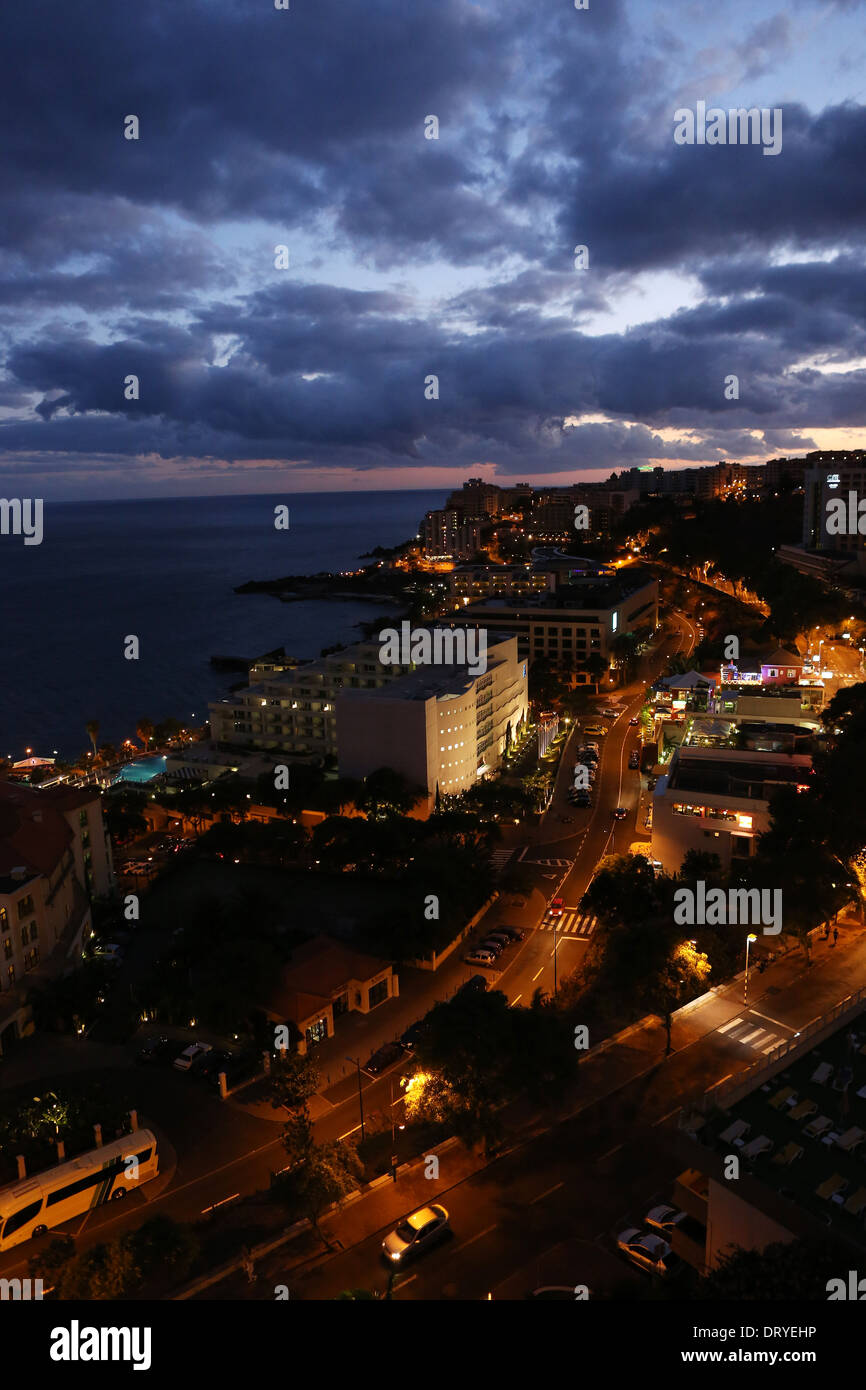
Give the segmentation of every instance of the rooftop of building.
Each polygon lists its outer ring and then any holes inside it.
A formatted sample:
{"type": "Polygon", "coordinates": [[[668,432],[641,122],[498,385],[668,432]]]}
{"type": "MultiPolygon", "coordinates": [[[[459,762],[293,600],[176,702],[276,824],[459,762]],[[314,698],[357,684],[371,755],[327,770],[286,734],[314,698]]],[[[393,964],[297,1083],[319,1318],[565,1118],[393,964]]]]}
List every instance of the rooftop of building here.
{"type": "Polygon", "coordinates": [[[291,960],[283,969],[265,1002],[266,1009],[273,1016],[299,1023],[308,1018],[343,992],[351,983],[369,981],[389,968],[389,962],[358,951],[324,935],[319,935],[294,949],[291,960]]]}
{"type": "Polygon", "coordinates": [[[99,799],[99,790],[93,787],[56,786],[41,790],[3,780],[0,784],[0,893],[17,892],[29,881],[38,876],[52,873],[73,839],[72,831],[63,813],[79,809],[99,799]],[[19,869],[25,871],[24,875],[13,878],[12,872],[19,869]]]}
{"type": "Polygon", "coordinates": [[[618,572],[607,578],[598,578],[593,581],[581,581],[572,585],[564,585],[554,592],[534,594],[514,600],[503,598],[484,599],[462,611],[466,614],[483,610],[522,610],[533,611],[542,610],[588,612],[611,609],[646,586],[657,583],[655,576],[646,571],[638,571],[631,567],[626,571],[618,572]]]}
{"type": "Polygon", "coordinates": [[[668,791],[723,795],[765,801],[771,787],[779,784],[805,785],[811,768],[811,756],[804,753],[779,753],[750,750],[697,747],[684,745],[677,750],[671,763],[667,784],[668,791]]]}
{"type": "Polygon", "coordinates": [[[866,1036],[866,1013],[853,1014],[835,1032],[791,1058],[783,1070],[756,1076],[754,1088],[734,1104],[712,1111],[696,1140],[713,1158],[712,1168],[731,1153],[738,1153],[747,1173],[773,1195],[772,1204],[759,1203],[782,1220],[798,1211],[834,1234],[866,1247],[866,1036]]]}

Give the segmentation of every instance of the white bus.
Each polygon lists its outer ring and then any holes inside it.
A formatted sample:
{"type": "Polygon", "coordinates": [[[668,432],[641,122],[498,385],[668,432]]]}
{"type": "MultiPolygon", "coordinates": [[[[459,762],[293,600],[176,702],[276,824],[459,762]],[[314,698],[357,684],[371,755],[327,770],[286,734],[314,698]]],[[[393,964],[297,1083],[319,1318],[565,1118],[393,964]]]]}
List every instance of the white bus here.
{"type": "Polygon", "coordinates": [[[150,1130],[139,1130],[46,1171],[0,1188],[0,1253],[110,1200],[124,1197],[129,1190],[151,1180],[158,1175],[157,1138],[150,1130]]]}

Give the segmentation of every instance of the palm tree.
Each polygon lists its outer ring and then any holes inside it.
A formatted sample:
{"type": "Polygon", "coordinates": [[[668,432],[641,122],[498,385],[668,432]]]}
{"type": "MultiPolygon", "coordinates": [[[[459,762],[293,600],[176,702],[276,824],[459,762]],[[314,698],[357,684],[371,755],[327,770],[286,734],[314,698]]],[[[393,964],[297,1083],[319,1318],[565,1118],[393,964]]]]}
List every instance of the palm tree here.
{"type": "Polygon", "coordinates": [[[146,753],[149,741],[153,733],[153,725],[151,721],[145,717],[137,721],[136,732],[137,736],[142,740],[143,748],[146,753]]]}
{"type": "Polygon", "coordinates": [[[90,739],[93,749],[94,761],[98,756],[98,750],[96,741],[99,731],[99,722],[94,719],[86,723],[86,731],[90,739]]]}

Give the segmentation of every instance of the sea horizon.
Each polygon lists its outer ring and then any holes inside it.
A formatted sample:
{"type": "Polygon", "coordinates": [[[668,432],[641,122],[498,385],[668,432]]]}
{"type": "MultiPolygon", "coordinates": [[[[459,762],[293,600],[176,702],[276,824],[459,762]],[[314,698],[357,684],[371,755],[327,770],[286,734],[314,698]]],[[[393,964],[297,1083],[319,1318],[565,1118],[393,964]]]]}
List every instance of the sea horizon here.
{"type": "Polygon", "coordinates": [[[4,594],[3,664],[20,678],[7,681],[0,699],[0,756],[22,759],[28,746],[45,756],[76,757],[88,747],[85,723],[99,721],[98,741],[119,745],[144,717],[156,723],[169,716],[197,724],[205,722],[208,702],[224,697],[242,675],[214,670],[211,655],[253,658],[280,646],[297,659],[316,658],[325,646],[359,640],[359,624],[383,612],[383,605],[354,598],[282,602],[268,594],[235,594],[234,589],[247,581],[355,568],[374,547],[398,544],[415,534],[426,510],[443,502],[445,491],[379,489],[368,492],[256,493],[168,499],[122,499],[59,501],[46,508],[42,545],[0,545],[0,585],[4,594]],[[289,530],[275,530],[272,502],[289,505],[289,530]],[[124,659],[124,639],[133,634],[141,641],[138,661],[124,659]]]}

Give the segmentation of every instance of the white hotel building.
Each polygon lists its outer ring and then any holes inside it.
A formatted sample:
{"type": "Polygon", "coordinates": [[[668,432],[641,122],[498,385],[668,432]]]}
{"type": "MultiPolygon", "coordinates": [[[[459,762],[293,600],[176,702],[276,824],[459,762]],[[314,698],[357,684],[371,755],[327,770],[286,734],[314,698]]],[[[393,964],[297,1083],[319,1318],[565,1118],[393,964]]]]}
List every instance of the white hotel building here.
{"type": "Polygon", "coordinates": [[[345,689],[337,698],[337,738],[340,775],[361,778],[380,767],[389,766],[426,791],[429,805],[434,803],[437,786],[442,796],[459,794],[499,766],[506,749],[528,715],[527,662],[518,656],[516,636],[503,635],[488,644],[486,673],[472,676],[465,665],[426,667],[376,690],[345,689]]]}

